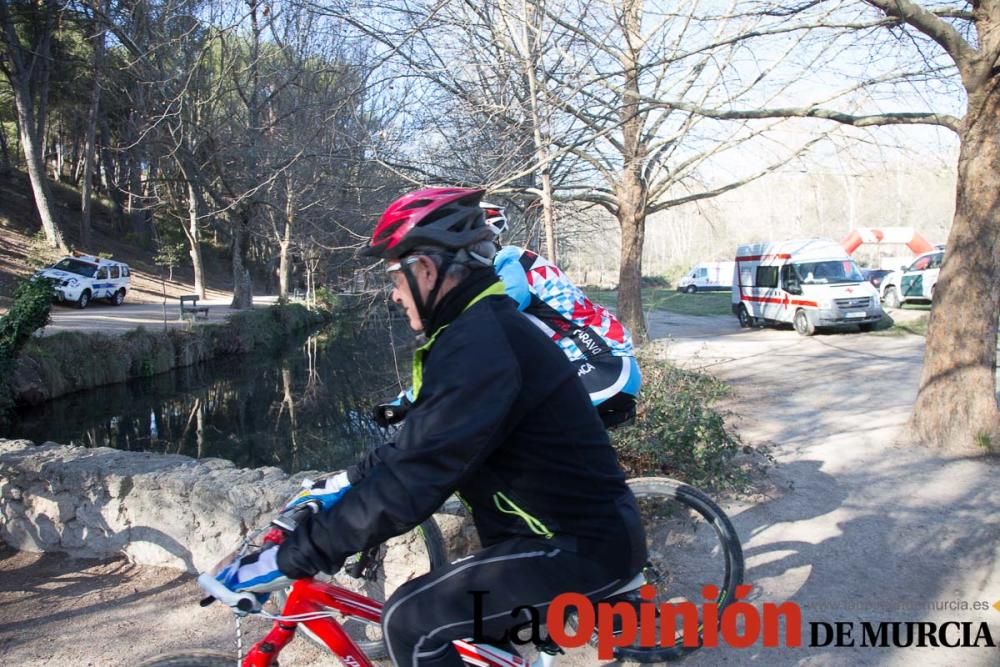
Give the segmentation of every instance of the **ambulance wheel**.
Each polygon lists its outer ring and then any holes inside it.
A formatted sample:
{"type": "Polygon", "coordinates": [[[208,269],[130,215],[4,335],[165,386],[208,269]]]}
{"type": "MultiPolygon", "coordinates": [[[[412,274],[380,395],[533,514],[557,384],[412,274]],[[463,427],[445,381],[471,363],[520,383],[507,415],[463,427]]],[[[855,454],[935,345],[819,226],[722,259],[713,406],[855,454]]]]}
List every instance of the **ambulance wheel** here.
{"type": "Polygon", "coordinates": [[[794,328],[800,335],[807,336],[812,336],[815,332],[815,327],[804,309],[799,309],[794,316],[794,328]]]}
{"type": "Polygon", "coordinates": [[[84,290],[81,294],[76,303],[77,307],[81,310],[86,308],[90,302],[91,298],[91,294],[89,290],[84,290]]]}
{"type": "Polygon", "coordinates": [[[893,286],[889,286],[886,290],[884,300],[886,307],[893,309],[897,309],[901,307],[902,301],[897,287],[893,286]]]}
{"type": "Polygon", "coordinates": [[[697,287],[694,285],[689,285],[684,288],[685,293],[689,294],[693,294],[697,292],[697,287]]]}
{"type": "Polygon", "coordinates": [[[753,327],[754,323],[754,319],[749,314],[744,304],[739,306],[738,313],[738,317],[739,323],[741,328],[749,328],[753,327]]]}
{"type": "Polygon", "coordinates": [[[115,306],[119,306],[123,303],[125,296],[125,289],[119,289],[111,298],[111,304],[115,306]]]}

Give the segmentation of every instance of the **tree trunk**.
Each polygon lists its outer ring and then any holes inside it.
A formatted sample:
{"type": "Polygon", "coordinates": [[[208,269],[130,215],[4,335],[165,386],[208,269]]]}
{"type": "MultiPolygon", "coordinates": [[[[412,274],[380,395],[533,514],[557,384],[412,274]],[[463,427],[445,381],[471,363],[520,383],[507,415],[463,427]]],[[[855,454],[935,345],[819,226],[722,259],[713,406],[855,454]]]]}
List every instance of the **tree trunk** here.
{"type": "Polygon", "coordinates": [[[290,246],[287,228],[285,240],[279,243],[279,270],[278,268],[279,279],[278,294],[280,299],[288,299],[291,269],[290,246]]]}
{"type": "Polygon", "coordinates": [[[201,200],[195,188],[194,184],[188,181],[188,210],[189,216],[188,225],[185,229],[185,235],[189,244],[189,253],[192,263],[194,275],[194,293],[201,299],[205,298],[204,270],[200,242],[200,233],[199,224],[201,208],[200,204],[201,200]]]}
{"type": "Polygon", "coordinates": [[[549,162],[549,140],[546,132],[543,128],[543,123],[547,124],[540,107],[539,76],[545,77],[545,71],[540,65],[542,51],[541,38],[541,25],[543,14],[535,4],[525,1],[522,4],[521,29],[521,41],[523,76],[527,82],[535,156],[539,165],[538,173],[542,191],[542,219],[546,243],[546,255],[551,262],[558,265],[557,249],[554,226],[551,174],[551,166],[549,162]]]}
{"type": "Polygon", "coordinates": [[[54,13],[47,5],[36,29],[35,41],[30,44],[23,44],[13,18],[9,13],[7,3],[0,3],[0,43],[3,47],[4,72],[14,96],[18,129],[38,214],[45,234],[50,246],[66,252],[67,247],[59,228],[47,182],[44,149],[51,43],[55,25],[54,13]]]}
{"type": "MultiPolygon", "coordinates": [[[[259,121],[260,116],[259,83],[260,47],[262,31],[258,23],[259,0],[246,0],[249,7],[252,36],[248,77],[249,95],[246,96],[247,122],[245,129],[249,141],[246,148],[247,176],[255,187],[258,183],[258,148],[261,132],[259,121]]],[[[234,282],[232,308],[239,309],[252,307],[252,286],[249,270],[247,266],[251,240],[250,233],[257,221],[258,212],[257,193],[248,195],[246,200],[240,204],[238,216],[233,232],[232,259],[233,281],[234,282]]]]}
{"type": "Polygon", "coordinates": [[[83,164],[80,229],[81,235],[80,244],[85,247],[90,244],[93,188],[93,173],[96,160],[96,144],[97,126],[101,92],[100,83],[100,74],[105,42],[105,34],[103,30],[96,30],[93,40],[93,78],[90,105],[88,111],[85,143],[83,157],[83,164]]]}
{"type": "Polygon", "coordinates": [[[546,240],[546,249],[550,260],[553,264],[557,264],[557,247],[554,227],[553,194],[551,179],[551,175],[547,167],[541,174],[542,186],[542,214],[546,240]]]}
{"type": "Polygon", "coordinates": [[[247,263],[247,255],[249,243],[249,211],[240,211],[239,218],[234,226],[232,253],[233,289],[233,297],[230,308],[237,309],[252,308],[252,285],[247,263]]]}
{"type": "Polygon", "coordinates": [[[914,435],[926,443],[956,451],[1000,451],[1000,414],[998,410],[996,376],[998,320],[1000,313],[1000,286],[995,277],[1000,275],[1000,135],[1000,74],[996,73],[976,92],[970,92],[968,108],[960,133],[961,145],[958,168],[956,211],[947,246],[946,258],[934,291],[921,383],[910,424],[914,435]]]}
{"type": "Polygon", "coordinates": [[[292,237],[292,230],[295,219],[296,209],[296,199],[291,177],[286,178],[286,200],[284,216],[284,227],[283,234],[277,239],[279,244],[279,260],[278,275],[279,283],[278,290],[279,298],[283,300],[288,298],[289,286],[291,275],[291,261],[290,252],[292,237]]]}
{"type": "Polygon", "coordinates": [[[126,231],[125,201],[122,188],[123,178],[128,157],[128,153],[124,151],[117,157],[110,143],[110,132],[106,121],[101,124],[100,158],[99,163],[103,165],[102,169],[105,191],[112,200],[114,209],[114,229],[118,232],[126,231]]]}
{"type": "Polygon", "coordinates": [[[617,316],[624,326],[630,330],[635,344],[642,344],[648,338],[641,298],[642,256],[644,240],[645,216],[644,193],[639,183],[623,183],[620,187],[617,196],[619,203],[617,215],[620,227],[621,237],[620,265],[619,272],[617,316]]]}
{"type": "Polygon", "coordinates": [[[5,131],[0,127],[0,175],[5,175],[10,171],[11,165],[11,158],[5,131]]]}
{"type": "Polygon", "coordinates": [[[648,194],[643,172],[647,150],[642,137],[645,117],[639,110],[640,93],[639,89],[641,37],[642,0],[626,0],[622,8],[622,26],[627,46],[619,56],[625,78],[620,115],[622,123],[622,151],[623,163],[620,181],[616,185],[617,215],[621,232],[621,250],[618,293],[618,317],[630,331],[636,344],[645,342],[647,333],[641,298],[642,257],[648,194]]]}
{"type": "Polygon", "coordinates": [[[52,176],[53,180],[61,183],[64,181],[65,163],[65,153],[61,129],[56,138],[52,147],[54,151],[56,158],[54,166],[54,170],[52,176]]]}
{"type": "Polygon", "coordinates": [[[26,104],[22,94],[18,94],[15,88],[15,102],[18,112],[18,125],[28,173],[38,213],[47,241],[51,247],[66,252],[68,249],[58,224],[47,181],[43,156],[42,138],[35,134],[33,114],[26,104]]]}

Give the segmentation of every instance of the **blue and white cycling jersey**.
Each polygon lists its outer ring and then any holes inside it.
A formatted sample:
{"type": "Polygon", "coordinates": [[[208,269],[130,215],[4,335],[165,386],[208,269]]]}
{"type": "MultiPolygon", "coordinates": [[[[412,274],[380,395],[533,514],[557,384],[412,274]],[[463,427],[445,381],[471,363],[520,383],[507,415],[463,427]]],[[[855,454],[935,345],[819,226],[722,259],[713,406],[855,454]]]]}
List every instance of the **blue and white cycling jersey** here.
{"type": "Polygon", "coordinates": [[[604,355],[621,356],[634,356],[631,335],[610,311],[591,302],[586,296],[560,269],[543,257],[531,251],[514,246],[506,246],[498,252],[494,260],[494,268],[504,283],[505,291],[519,304],[519,309],[552,339],[573,362],[588,358],[596,358],[604,355]]]}

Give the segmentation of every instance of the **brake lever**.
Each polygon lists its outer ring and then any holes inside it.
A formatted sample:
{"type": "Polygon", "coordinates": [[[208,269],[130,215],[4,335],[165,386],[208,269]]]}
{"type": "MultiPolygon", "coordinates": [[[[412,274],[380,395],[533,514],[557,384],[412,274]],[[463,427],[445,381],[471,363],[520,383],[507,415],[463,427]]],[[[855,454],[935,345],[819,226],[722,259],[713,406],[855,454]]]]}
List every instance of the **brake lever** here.
{"type": "Polygon", "coordinates": [[[310,514],[314,514],[319,512],[322,506],[318,501],[309,501],[280,514],[271,521],[271,525],[287,533],[293,532],[302,520],[310,514]]]}

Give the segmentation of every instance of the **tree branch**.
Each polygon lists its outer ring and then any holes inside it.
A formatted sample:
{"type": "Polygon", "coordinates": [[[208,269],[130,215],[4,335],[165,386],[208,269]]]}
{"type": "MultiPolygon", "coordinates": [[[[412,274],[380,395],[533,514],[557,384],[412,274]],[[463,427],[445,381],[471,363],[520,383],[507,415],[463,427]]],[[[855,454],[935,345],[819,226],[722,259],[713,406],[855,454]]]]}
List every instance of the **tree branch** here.
{"type": "Polygon", "coordinates": [[[952,115],[932,112],[890,112],[878,114],[854,115],[834,110],[814,107],[794,107],[745,110],[732,110],[706,109],[682,102],[651,102],[652,107],[658,107],[683,110],[695,114],[721,120],[745,120],[800,117],[805,118],[819,118],[857,127],[864,127],[886,125],[936,125],[959,133],[962,120],[952,115]]]}
{"type": "Polygon", "coordinates": [[[971,72],[971,68],[977,57],[977,52],[961,35],[956,28],[934,13],[908,0],[864,0],[869,4],[885,12],[888,16],[897,17],[937,42],[949,55],[959,68],[964,80],[971,72]]]}

